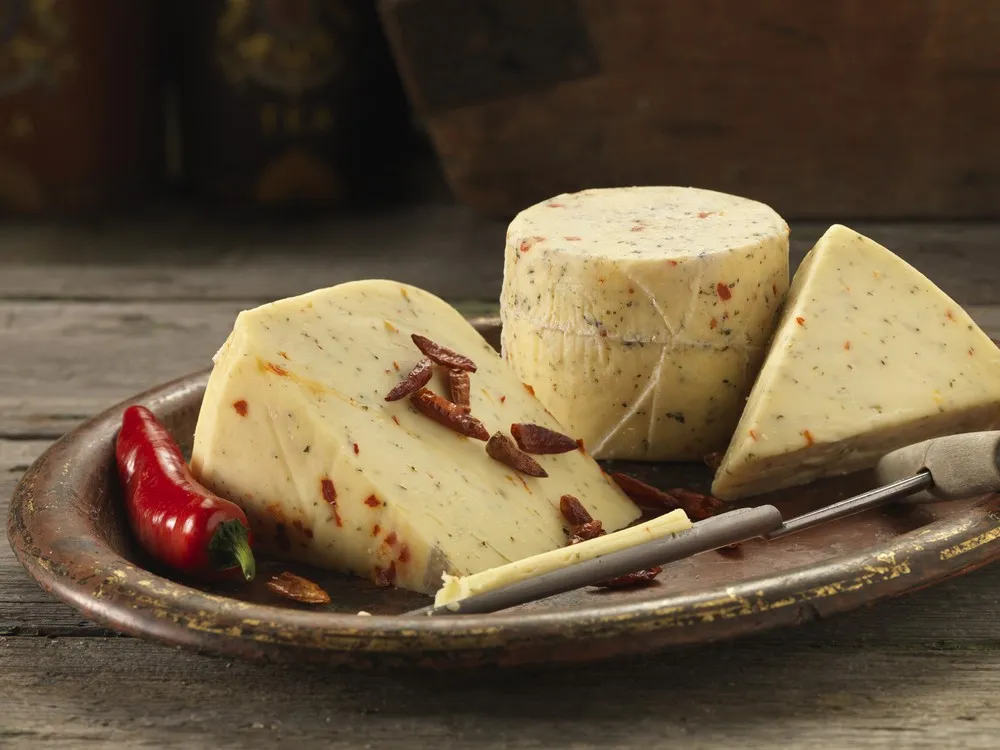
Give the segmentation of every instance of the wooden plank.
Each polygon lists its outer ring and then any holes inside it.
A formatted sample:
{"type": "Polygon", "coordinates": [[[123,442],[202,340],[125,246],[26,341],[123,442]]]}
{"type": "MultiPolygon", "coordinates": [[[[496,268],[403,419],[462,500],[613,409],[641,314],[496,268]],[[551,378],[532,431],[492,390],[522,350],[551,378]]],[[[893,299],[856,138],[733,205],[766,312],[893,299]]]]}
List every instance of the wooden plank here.
{"type": "Polygon", "coordinates": [[[945,649],[837,642],[833,623],[810,628],[812,639],[779,634],[599,667],[497,673],[485,671],[443,675],[395,673],[387,675],[256,667],[196,656],[127,639],[0,639],[0,687],[5,697],[0,738],[62,749],[88,742],[118,746],[271,748],[284,742],[329,747],[638,748],[671,746],[760,750],[802,742],[814,747],[994,749],[1000,729],[994,698],[1000,689],[1000,649],[996,644],[968,643],[945,649]]]}
{"type": "Polygon", "coordinates": [[[142,299],[267,301],[354,279],[386,277],[420,286],[448,299],[496,299],[501,278],[504,225],[479,219],[466,210],[446,205],[401,209],[388,213],[289,223],[220,224],[179,211],[132,221],[120,220],[96,227],[37,224],[8,224],[0,227],[0,258],[5,270],[0,276],[0,299],[142,299]]]}
{"type": "MultiPolygon", "coordinates": [[[[292,225],[221,225],[181,214],[132,223],[120,221],[96,228],[17,224],[0,226],[0,300],[93,300],[232,301],[248,305],[302,293],[319,287],[361,278],[388,277],[421,286],[450,300],[497,300],[500,291],[505,223],[485,220],[458,206],[433,206],[405,211],[292,225]]],[[[852,226],[901,254],[963,303],[998,302],[1000,267],[994,260],[1000,243],[1000,223],[961,224],[860,222],[852,226]]],[[[792,259],[793,267],[831,222],[792,222],[792,259]]]]}

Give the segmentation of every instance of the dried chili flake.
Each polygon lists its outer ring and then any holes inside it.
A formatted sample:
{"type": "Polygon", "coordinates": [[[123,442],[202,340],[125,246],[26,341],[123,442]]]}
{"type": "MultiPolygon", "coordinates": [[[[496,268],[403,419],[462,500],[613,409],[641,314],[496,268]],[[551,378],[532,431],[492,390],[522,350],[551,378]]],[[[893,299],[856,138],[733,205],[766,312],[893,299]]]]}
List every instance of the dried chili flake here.
{"type": "Polygon", "coordinates": [[[431,379],[433,372],[433,362],[428,358],[422,358],[413,368],[400,383],[393,387],[385,397],[386,401],[395,401],[403,398],[424,387],[431,379]]]}
{"type": "Polygon", "coordinates": [[[513,423],[511,427],[511,433],[520,449],[528,453],[537,454],[560,454],[577,449],[577,443],[573,438],[542,426],[528,423],[513,423]]]}
{"type": "Polygon", "coordinates": [[[484,425],[476,418],[465,412],[463,408],[424,388],[410,397],[410,402],[419,412],[442,425],[460,434],[476,439],[488,441],[490,436],[484,425]]]}
{"type": "Polygon", "coordinates": [[[542,478],[548,476],[547,472],[530,456],[518,449],[513,440],[502,433],[498,431],[489,438],[485,450],[490,457],[520,472],[530,476],[542,478]]]}
{"type": "Polygon", "coordinates": [[[578,450],[582,453],[586,454],[586,449],[585,444],[583,439],[576,439],[576,445],[578,450]]]}
{"type": "Polygon", "coordinates": [[[337,494],[335,486],[332,480],[327,477],[323,477],[320,482],[322,498],[332,507],[334,513],[335,523],[339,528],[343,525],[337,506],[337,494]]]}
{"type": "Polygon", "coordinates": [[[400,420],[399,420],[397,415],[392,415],[392,419],[395,424],[400,425],[400,420]]]}
{"type": "Polygon", "coordinates": [[[575,528],[568,542],[568,546],[587,541],[603,536],[607,533],[603,528],[602,522],[598,520],[594,520],[583,524],[575,528]]]}
{"type": "Polygon", "coordinates": [[[533,387],[529,384],[525,383],[521,383],[526,391],[533,397],[535,396],[535,391],[533,387]]]}
{"type": "Polygon", "coordinates": [[[360,450],[359,448],[359,444],[355,442],[354,444],[353,442],[353,451],[355,455],[359,455],[360,450]]]}
{"type": "Polygon", "coordinates": [[[381,506],[381,501],[374,495],[369,495],[364,502],[367,506],[374,508],[381,506]]]}
{"type": "Polygon", "coordinates": [[[266,583],[267,588],[277,594],[294,601],[310,604],[328,604],[331,600],[328,593],[315,583],[302,577],[286,571],[278,575],[272,576],[266,583]]]}
{"type": "Polygon", "coordinates": [[[244,417],[248,414],[248,405],[246,400],[241,399],[233,402],[233,407],[239,416],[244,417]]]}
{"type": "Polygon", "coordinates": [[[668,493],[678,502],[681,509],[694,521],[700,521],[715,515],[723,511],[725,506],[722,501],[714,497],[682,488],[671,488],[668,493]]]}
{"type": "Polygon", "coordinates": [[[387,569],[376,566],[373,572],[373,581],[375,585],[381,588],[391,587],[395,582],[396,576],[395,561],[391,561],[387,569]]]}
{"type": "Polygon", "coordinates": [[[560,511],[563,517],[571,527],[579,527],[594,520],[591,515],[577,498],[572,495],[566,494],[561,496],[560,501],[560,511]]]}
{"type": "Polygon", "coordinates": [[[611,474],[612,479],[627,496],[640,507],[653,510],[668,511],[679,509],[681,505],[677,498],[670,494],[623,473],[616,472],[611,474]]]}
{"type": "Polygon", "coordinates": [[[463,370],[455,369],[448,369],[447,380],[449,388],[451,401],[458,406],[465,407],[468,412],[471,404],[470,397],[471,386],[469,373],[463,370]]]}
{"type": "Polygon", "coordinates": [[[801,316],[797,316],[795,319],[797,324],[801,326],[805,326],[805,318],[801,316]]]}
{"type": "Polygon", "coordinates": [[[426,337],[419,334],[412,334],[411,339],[420,351],[436,363],[450,368],[472,372],[476,372],[477,368],[472,360],[442,345],[436,343],[426,337]]]}
{"type": "Polygon", "coordinates": [[[573,235],[567,235],[569,236],[564,236],[564,240],[569,241],[580,241],[582,237],[573,235]]]}
{"type": "Polygon", "coordinates": [[[726,301],[730,299],[732,295],[731,291],[725,283],[719,282],[716,287],[717,294],[721,300],[726,301]]]}
{"type": "Polygon", "coordinates": [[[649,584],[662,572],[662,567],[656,567],[634,572],[621,576],[596,584],[598,588],[617,589],[626,588],[649,584]]]}
{"type": "Polygon", "coordinates": [[[806,429],[801,433],[805,439],[808,446],[812,446],[815,442],[814,438],[810,430],[806,429]]]}

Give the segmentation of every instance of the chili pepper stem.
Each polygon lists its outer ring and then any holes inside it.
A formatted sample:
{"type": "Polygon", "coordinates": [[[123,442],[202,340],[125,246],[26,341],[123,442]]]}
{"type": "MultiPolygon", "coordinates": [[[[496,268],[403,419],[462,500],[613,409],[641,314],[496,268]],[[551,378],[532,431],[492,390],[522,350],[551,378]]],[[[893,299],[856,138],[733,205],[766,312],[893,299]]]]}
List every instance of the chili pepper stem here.
{"type": "Polygon", "coordinates": [[[227,569],[239,565],[247,582],[254,580],[256,569],[255,559],[249,542],[248,529],[239,519],[229,519],[219,524],[215,531],[209,544],[209,552],[213,562],[219,569],[227,569]]]}

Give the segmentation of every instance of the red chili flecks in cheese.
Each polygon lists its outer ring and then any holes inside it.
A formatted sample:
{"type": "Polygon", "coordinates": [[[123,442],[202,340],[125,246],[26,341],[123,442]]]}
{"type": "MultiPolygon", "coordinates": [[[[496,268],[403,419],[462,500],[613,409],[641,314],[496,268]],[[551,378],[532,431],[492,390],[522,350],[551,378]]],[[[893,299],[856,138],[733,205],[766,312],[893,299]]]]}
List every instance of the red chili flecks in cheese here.
{"type": "Polygon", "coordinates": [[[640,232],[645,231],[645,227],[641,225],[636,225],[631,228],[632,233],[633,232],[640,232]]]}
{"type": "Polygon", "coordinates": [[[399,562],[405,564],[410,560],[410,554],[409,547],[404,544],[401,549],[397,558],[399,562]]]}
{"type": "Polygon", "coordinates": [[[703,219],[708,217],[714,215],[715,212],[708,212],[702,211],[697,214],[697,215],[699,219],[703,219]]]}
{"type": "Polygon", "coordinates": [[[748,432],[750,436],[754,441],[758,440],[758,436],[755,430],[751,429],[748,432]]]}
{"type": "Polygon", "coordinates": [[[400,422],[397,416],[396,415],[392,415],[392,419],[395,424],[400,425],[400,422]]]}
{"type": "Polygon", "coordinates": [[[718,321],[713,317],[710,321],[709,325],[710,329],[714,329],[718,326],[718,321]]]}
{"type": "Polygon", "coordinates": [[[278,351],[278,354],[282,357],[287,360],[291,360],[289,356],[286,352],[282,351],[278,351]]]}
{"type": "Polygon", "coordinates": [[[843,347],[846,351],[851,349],[851,342],[848,340],[844,342],[843,347]]]}
{"type": "Polygon", "coordinates": [[[271,362],[265,364],[265,369],[270,371],[277,375],[282,376],[287,376],[288,374],[287,370],[281,366],[271,362]]]}
{"type": "Polygon", "coordinates": [[[565,207],[563,203],[553,202],[551,202],[546,205],[551,208],[561,208],[565,207]]]}
{"type": "Polygon", "coordinates": [[[379,507],[381,504],[380,500],[374,495],[369,495],[364,502],[367,506],[374,508],[375,507],[379,507]]]}
{"type": "Polygon", "coordinates": [[[337,493],[333,482],[329,477],[325,477],[320,480],[321,488],[321,493],[324,500],[332,507],[334,514],[335,522],[338,527],[343,526],[337,506],[337,493]]]}
{"type": "Polygon", "coordinates": [[[797,316],[795,319],[797,324],[801,326],[805,326],[805,318],[801,316],[797,316]]]}
{"type": "Polygon", "coordinates": [[[398,537],[395,531],[388,533],[384,540],[384,543],[389,546],[395,546],[398,540],[398,537]]]}
{"type": "Polygon", "coordinates": [[[719,282],[716,287],[717,293],[720,299],[724,301],[728,301],[732,296],[731,290],[729,288],[725,283],[719,282]]]}
{"type": "Polygon", "coordinates": [[[563,236],[566,241],[581,241],[581,237],[580,236],[572,235],[563,236]]]}
{"type": "Polygon", "coordinates": [[[248,412],[248,405],[246,400],[241,399],[233,402],[233,407],[238,414],[242,417],[246,416],[248,412]]]}
{"type": "Polygon", "coordinates": [[[802,431],[802,434],[805,439],[808,446],[812,446],[815,442],[814,438],[810,430],[807,429],[802,431]]]}
{"type": "Polygon", "coordinates": [[[535,391],[533,387],[531,385],[524,383],[523,385],[525,389],[531,396],[535,396],[535,391]]]}
{"type": "Polygon", "coordinates": [[[384,588],[392,586],[395,581],[396,577],[395,561],[392,561],[387,569],[383,569],[380,567],[375,567],[373,574],[373,580],[376,586],[384,588]]]}
{"type": "Polygon", "coordinates": [[[526,253],[537,243],[545,240],[545,237],[539,236],[533,236],[535,237],[530,237],[524,240],[520,243],[519,249],[521,253],[526,253]]]}
{"type": "Polygon", "coordinates": [[[955,321],[955,317],[953,311],[949,309],[945,312],[945,316],[950,320],[955,321]]]}

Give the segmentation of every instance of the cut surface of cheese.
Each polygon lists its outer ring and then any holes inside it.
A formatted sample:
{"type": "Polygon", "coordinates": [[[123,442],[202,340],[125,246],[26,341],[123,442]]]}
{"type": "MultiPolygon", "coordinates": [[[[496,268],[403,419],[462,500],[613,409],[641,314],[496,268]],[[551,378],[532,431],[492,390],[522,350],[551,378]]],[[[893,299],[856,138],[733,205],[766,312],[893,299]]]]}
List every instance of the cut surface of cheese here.
{"type": "Polygon", "coordinates": [[[662,516],[632,527],[556,550],[543,553],[466,577],[444,575],[444,583],[435,596],[435,606],[441,606],[457,602],[470,596],[492,590],[563,568],[567,566],[678,533],[691,527],[692,523],[682,510],[676,510],[662,516]]]}
{"type": "Polygon", "coordinates": [[[848,473],[874,466],[882,455],[902,446],[950,433],[990,429],[1000,426],[1000,351],[964,310],[913,267],[881,245],[841,225],[834,225],[824,234],[803,261],[793,280],[787,303],[766,360],[713,483],[713,493],[727,500],[807,483],[821,477],[848,473]]]}
{"type": "MultiPolygon", "coordinates": [[[[529,422],[564,432],[480,334],[451,305],[418,288],[382,279],[347,283],[242,312],[216,358],[198,419],[191,465],[195,473],[208,487],[244,507],[251,522],[255,547],[285,557],[430,594],[439,588],[442,574],[467,575],[563,546],[568,538],[558,506],[561,494],[574,494],[612,530],[628,526],[641,511],[601,472],[593,458],[582,451],[535,457],[550,476],[543,478],[526,477],[486,455],[483,441],[462,436],[415,410],[408,398],[386,403],[385,397],[424,356],[410,338],[417,333],[473,359],[478,368],[471,376],[471,410],[490,432],[508,432],[513,422],[529,422]]],[[[443,368],[437,368],[427,388],[448,396],[443,368]]]]}
{"type": "Polygon", "coordinates": [[[712,191],[673,187],[636,187],[592,190],[558,196],[522,211],[510,224],[507,235],[501,305],[503,355],[523,380],[532,385],[541,402],[599,458],[650,460],[700,460],[705,454],[725,448],[762,359],[788,285],[788,227],[779,215],[761,203],[712,191]]]}

